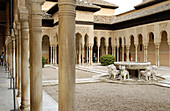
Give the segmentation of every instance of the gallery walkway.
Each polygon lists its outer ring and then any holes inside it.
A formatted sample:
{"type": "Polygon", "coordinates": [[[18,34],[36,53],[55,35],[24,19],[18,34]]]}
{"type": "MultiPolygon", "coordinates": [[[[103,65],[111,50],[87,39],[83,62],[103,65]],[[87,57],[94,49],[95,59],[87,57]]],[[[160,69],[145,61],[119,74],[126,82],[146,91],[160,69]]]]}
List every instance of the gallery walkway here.
{"type": "Polygon", "coordinates": [[[9,111],[14,108],[13,105],[13,90],[9,89],[11,90],[7,89],[9,88],[9,84],[10,82],[8,78],[7,80],[8,76],[8,73],[5,73],[5,71],[3,67],[1,65],[0,67],[0,111],[9,111]]]}

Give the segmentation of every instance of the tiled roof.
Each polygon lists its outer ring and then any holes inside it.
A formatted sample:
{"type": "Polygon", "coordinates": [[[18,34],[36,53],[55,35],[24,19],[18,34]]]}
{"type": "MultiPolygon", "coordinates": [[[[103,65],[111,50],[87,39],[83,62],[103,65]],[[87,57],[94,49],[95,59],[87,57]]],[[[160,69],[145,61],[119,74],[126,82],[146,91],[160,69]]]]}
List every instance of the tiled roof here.
{"type": "Polygon", "coordinates": [[[114,8],[118,8],[118,6],[116,5],[103,0],[82,0],[92,4],[102,6],[106,6],[114,8]]]}
{"type": "Polygon", "coordinates": [[[91,3],[87,2],[83,0],[76,0],[76,6],[80,6],[89,7],[100,8],[100,7],[91,3]]]}

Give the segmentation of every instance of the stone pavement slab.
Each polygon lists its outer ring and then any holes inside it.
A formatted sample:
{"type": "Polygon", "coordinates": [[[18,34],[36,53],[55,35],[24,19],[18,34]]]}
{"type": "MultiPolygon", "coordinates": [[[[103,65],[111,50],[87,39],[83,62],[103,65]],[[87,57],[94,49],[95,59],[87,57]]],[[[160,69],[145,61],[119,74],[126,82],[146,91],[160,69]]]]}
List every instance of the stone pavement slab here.
{"type": "Polygon", "coordinates": [[[13,109],[14,108],[13,105],[13,90],[9,90],[8,87],[9,89],[9,84],[10,82],[8,78],[7,80],[8,74],[7,72],[6,74],[2,66],[0,66],[0,111],[9,111],[13,109]]]}

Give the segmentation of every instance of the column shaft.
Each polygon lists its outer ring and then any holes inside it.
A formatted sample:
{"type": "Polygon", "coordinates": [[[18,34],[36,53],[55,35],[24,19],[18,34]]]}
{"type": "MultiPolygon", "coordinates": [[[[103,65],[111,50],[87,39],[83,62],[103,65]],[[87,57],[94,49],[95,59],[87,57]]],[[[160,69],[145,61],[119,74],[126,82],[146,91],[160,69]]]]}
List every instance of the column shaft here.
{"type": "Polygon", "coordinates": [[[17,24],[18,29],[17,27],[18,31],[18,93],[17,97],[20,97],[21,95],[21,34],[20,23],[17,24]]]}
{"type": "Polygon", "coordinates": [[[79,64],[81,64],[81,46],[79,46],[79,64]]]}
{"type": "Polygon", "coordinates": [[[122,46],[122,60],[124,63],[124,46],[122,46]]]}
{"type": "Polygon", "coordinates": [[[108,46],[106,46],[106,55],[108,55],[108,46]]]}
{"type": "Polygon", "coordinates": [[[137,59],[137,46],[139,45],[135,45],[135,62],[139,61],[137,59]]]}
{"type": "Polygon", "coordinates": [[[119,60],[119,47],[117,45],[117,63],[119,60]]]}
{"type": "Polygon", "coordinates": [[[84,46],[82,46],[82,65],[84,65],[84,46]]]}
{"type": "Polygon", "coordinates": [[[31,3],[31,7],[30,24],[30,110],[33,111],[40,111],[44,110],[42,108],[42,41],[42,14],[42,3],[38,3],[40,2],[40,0],[38,1],[32,1],[31,3]]]}
{"type": "Polygon", "coordinates": [[[75,45],[75,16],[76,12],[75,11],[75,7],[76,1],[74,0],[60,0],[58,1],[59,11],[59,58],[60,56],[59,61],[59,111],[75,111],[75,52],[76,54],[75,45]]]}
{"type": "Polygon", "coordinates": [[[98,46],[98,54],[97,52],[98,56],[97,54],[98,62],[99,64],[99,56],[100,46],[98,46]]]}
{"type": "Polygon", "coordinates": [[[21,109],[24,110],[28,109],[29,105],[29,93],[28,95],[29,89],[29,56],[28,58],[29,44],[28,40],[29,38],[29,30],[28,21],[22,21],[21,24],[21,91],[22,89],[21,94],[21,109]]]}
{"type": "Polygon", "coordinates": [[[53,62],[53,58],[52,60],[53,54],[52,56],[53,52],[52,54],[53,50],[52,52],[53,49],[51,44],[51,49],[50,54],[51,52],[50,64],[54,63],[53,62]]]}
{"type": "Polygon", "coordinates": [[[89,61],[90,59],[89,64],[92,65],[92,56],[93,58],[92,51],[92,46],[90,46],[90,50],[89,61]]]}
{"type": "Polygon", "coordinates": [[[129,62],[129,46],[127,46],[126,49],[127,53],[126,51],[127,55],[127,62],[129,62]]]}

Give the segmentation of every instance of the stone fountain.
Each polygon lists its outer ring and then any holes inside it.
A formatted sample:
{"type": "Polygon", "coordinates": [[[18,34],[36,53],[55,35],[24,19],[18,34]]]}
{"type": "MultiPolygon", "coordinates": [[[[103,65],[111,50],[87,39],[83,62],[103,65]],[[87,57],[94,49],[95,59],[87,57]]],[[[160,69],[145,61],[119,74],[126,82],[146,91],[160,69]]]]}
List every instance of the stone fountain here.
{"type": "Polygon", "coordinates": [[[130,76],[134,76],[138,77],[138,75],[139,71],[144,70],[152,64],[149,62],[114,62],[114,66],[115,65],[117,69],[121,66],[125,66],[127,68],[125,69],[129,71],[130,76]]]}

